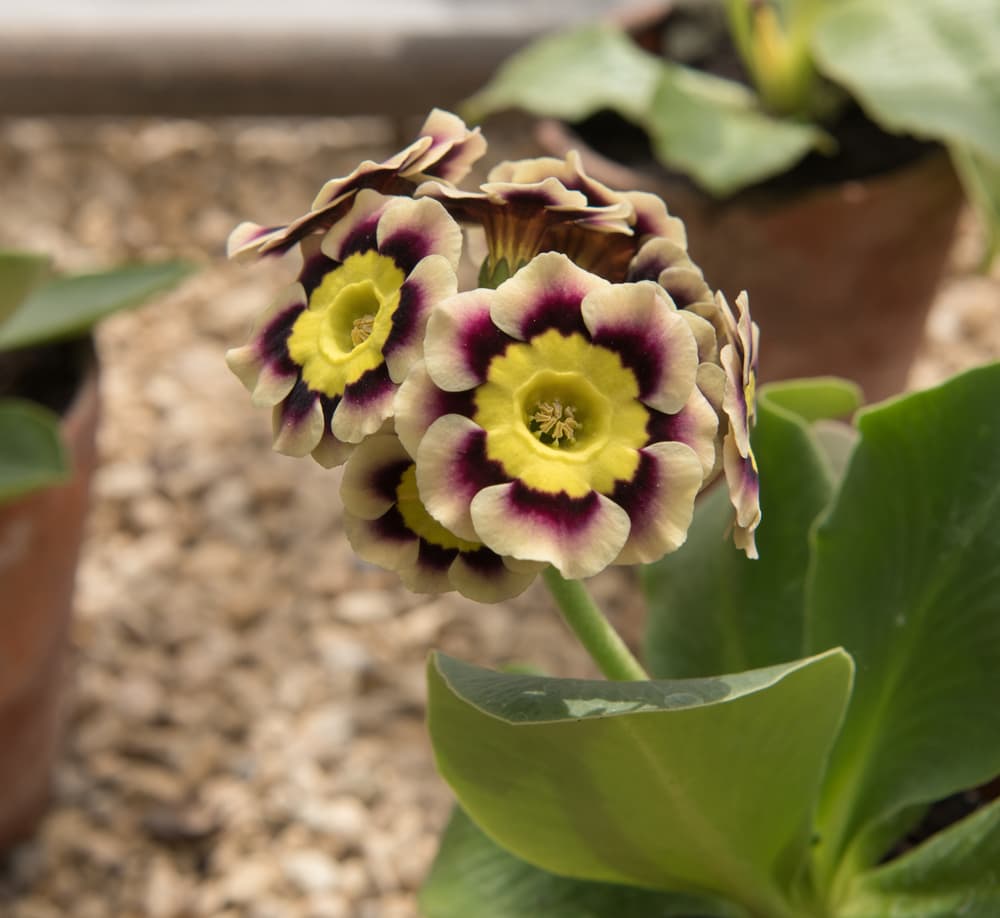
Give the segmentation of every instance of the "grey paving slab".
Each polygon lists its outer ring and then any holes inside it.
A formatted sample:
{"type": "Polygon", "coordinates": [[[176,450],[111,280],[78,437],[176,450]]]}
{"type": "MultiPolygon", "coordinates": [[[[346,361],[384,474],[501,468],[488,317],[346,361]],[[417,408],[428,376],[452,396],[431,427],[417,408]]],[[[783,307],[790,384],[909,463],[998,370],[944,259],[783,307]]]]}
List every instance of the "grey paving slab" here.
{"type": "Polygon", "coordinates": [[[595,18],[632,3],[609,0],[357,0],[103,0],[0,0],[0,113],[99,112],[185,114],[411,114],[435,104],[451,105],[481,84],[503,58],[534,35],[569,22],[595,18]]]}

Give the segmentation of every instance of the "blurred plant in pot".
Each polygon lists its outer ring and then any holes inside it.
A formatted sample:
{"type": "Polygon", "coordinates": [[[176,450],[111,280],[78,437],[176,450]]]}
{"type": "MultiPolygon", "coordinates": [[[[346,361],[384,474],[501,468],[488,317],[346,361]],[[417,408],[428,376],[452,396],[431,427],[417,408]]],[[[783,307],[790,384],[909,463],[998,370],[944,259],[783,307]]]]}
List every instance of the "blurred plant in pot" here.
{"type": "Polygon", "coordinates": [[[46,257],[30,253],[0,250],[0,751],[0,850],[32,829],[47,799],[50,766],[59,731],[64,659],[72,602],[73,584],[87,506],[89,484],[96,462],[95,435],[99,411],[96,358],[90,333],[94,324],[109,313],[138,304],[178,283],[191,269],[179,263],[130,266],[99,274],[52,278],[46,257]]]}
{"type": "Polygon", "coordinates": [[[309,212],[285,226],[240,225],[230,238],[230,254],[250,258],[300,248],[303,265],[227,360],[256,403],[272,411],[275,449],[344,468],[340,489],[347,537],[361,558],[398,572],[406,586],[424,594],[454,590],[487,604],[519,594],[538,576],[607,681],[494,672],[436,653],[428,660],[429,726],[438,766],[460,801],[421,897],[427,918],[540,918],[686,916],[757,918],[995,915],[1000,907],[1000,803],[994,801],[1000,769],[1000,492],[995,473],[1000,365],[970,372],[937,389],[868,409],[854,426],[832,420],[853,414],[860,401],[856,386],[827,377],[756,388],[757,331],[744,293],[730,307],[688,256],[683,225],[651,194],[613,191],[590,177],[575,156],[500,163],[477,190],[458,187],[486,143],[454,116],[435,110],[414,142],[394,157],[326,183],[309,212]],[[591,598],[583,580],[611,565],[639,566],[649,601],[648,674],[591,598]],[[479,253],[479,286],[460,291],[455,270],[462,253],[479,253]]]}
{"type": "Polygon", "coordinates": [[[592,175],[623,187],[646,187],[670,197],[672,211],[687,222],[693,255],[715,285],[749,287],[754,293],[755,311],[772,347],[765,369],[771,378],[831,371],[859,379],[872,399],[900,391],[935,287],[943,270],[961,198],[952,170],[925,140],[944,145],[987,229],[987,261],[1000,246],[1000,5],[988,0],[677,0],[645,10],[619,25],[590,25],[541,39],[507,61],[488,85],[466,102],[463,112],[474,120],[511,107],[573,125],[569,132],[556,121],[544,122],[538,134],[557,153],[586,139],[596,151],[587,162],[592,175]]]}

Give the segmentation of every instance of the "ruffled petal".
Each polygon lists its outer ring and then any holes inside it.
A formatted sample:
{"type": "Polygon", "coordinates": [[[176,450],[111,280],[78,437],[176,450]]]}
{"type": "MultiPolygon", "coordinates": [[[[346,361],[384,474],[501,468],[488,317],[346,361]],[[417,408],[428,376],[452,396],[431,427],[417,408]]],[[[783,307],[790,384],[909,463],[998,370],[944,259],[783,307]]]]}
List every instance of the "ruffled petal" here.
{"type": "Polygon", "coordinates": [[[413,366],[397,392],[394,407],[394,416],[396,433],[409,454],[415,457],[420,442],[427,430],[438,418],[448,414],[456,414],[471,417],[475,410],[474,391],[470,389],[459,392],[452,392],[438,388],[430,378],[423,361],[419,361],[413,366]]]}
{"type": "Polygon", "coordinates": [[[403,475],[412,464],[412,459],[395,436],[380,434],[369,438],[355,448],[352,460],[345,468],[340,487],[340,495],[345,509],[348,513],[366,520],[374,520],[384,515],[396,502],[398,488],[403,475]]]}
{"type": "Polygon", "coordinates": [[[494,326],[490,312],[495,293],[484,288],[460,293],[438,304],[428,319],[424,350],[427,371],[437,386],[448,391],[460,391],[484,382],[492,359],[505,351],[512,339],[494,326]]]}
{"type": "Polygon", "coordinates": [[[398,511],[390,510],[380,517],[370,520],[348,513],[343,516],[344,532],[355,553],[363,560],[387,570],[397,570],[411,567],[416,564],[420,547],[420,539],[406,527],[398,511]]]}
{"type": "Polygon", "coordinates": [[[700,389],[695,387],[686,405],[678,413],[670,414],[651,411],[648,426],[649,446],[659,442],[679,442],[690,448],[697,456],[702,466],[704,481],[708,481],[714,473],[719,459],[716,444],[719,422],[717,413],[700,389]]]}
{"type": "Polygon", "coordinates": [[[452,269],[457,271],[462,245],[462,236],[460,228],[438,201],[428,198],[413,200],[406,198],[395,198],[386,207],[377,227],[377,246],[380,253],[392,258],[405,273],[410,273],[422,259],[433,253],[446,258],[452,269]]]}
{"type": "Polygon", "coordinates": [[[527,488],[518,481],[486,488],[477,493],[470,508],[475,530],[482,542],[499,554],[520,559],[552,564],[565,579],[580,579],[595,575],[618,556],[627,539],[630,525],[628,514],[617,503],[594,491],[582,498],[571,498],[563,494],[545,494],[527,488]]]}
{"type": "Polygon", "coordinates": [[[519,570],[512,570],[500,556],[485,547],[477,551],[458,553],[449,570],[449,578],[459,592],[467,597],[481,603],[496,603],[519,595],[532,583],[543,566],[538,564],[526,566],[519,570]]]}
{"type": "Polygon", "coordinates": [[[393,199],[369,189],[364,189],[355,196],[350,209],[340,222],[331,228],[322,241],[322,252],[337,263],[343,263],[350,255],[367,251],[377,248],[377,229],[381,216],[393,199]]]}
{"type": "Polygon", "coordinates": [[[686,404],[694,387],[698,361],[698,349],[692,330],[656,284],[645,282],[604,287],[587,295],[581,306],[582,315],[594,344],[611,349],[634,374],[639,384],[639,399],[661,412],[676,413],[686,404]]]}
{"type": "Polygon", "coordinates": [[[355,382],[347,385],[332,418],[332,433],[337,439],[347,443],[358,443],[381,428],[384,422],[392,416],[396,387],[390,378],[384,363],[374,369],[366,372],[355,382]]]}
{"type": "Polygon", "coordinates": [[[399,301],[392,318],[392,328],[382,348],[382,354],[388,368],[389,374],[394,382],[401,383],[414,363],[422,355],[424,335],[428,318],[435,306],[457,293],[457,279],[454,269],[445,257],[435,254],[429,254],[420,261],[406,279],[400,289],[399,301]]]}
{"type": "Polygon", "coordinates": [[[457,415],[446,415],[435,421],[420,442],[416,456],[416,478],[420,496],[430,515],[449,530],[465,540],[480,540],[470,514],[470,505],[475,495],[484,488],[505,480],[501,467],[486,456],[486,433],[470,419],[457,415]]]}
{"type": "Polygon", "coordinates": [[[550,329],[555,329],[567,336],[575,332],[585,333],[580,306],[587,294],[610,286],[607,281],[578,267],[562,253],[548,252],[539,255],[496,289],[491,308],[491,316],[495,325],[512,337],[524,341],[550,329]]]}
{"type": "Polygon", "coordinates": [[[703,465],[698,456],[685,444],[677,442],[660,442],[640,450],[641,462],[632,480],[618,483],[610,498],[626,511],[631,522],[629,537],[615,563],[620,564],[650,563],[675,550],[685,541],[693,515],[695,498],[703,483],[703,465]]]}
{"type": "Polygon", "coordinates": [[[464,179],[474,164],[486,153],[487,143],[479,128],[468,129],[463,120],[454,114],[435,107],[431,112],[421,128],[420,134],[431,138],[431,144],[424,153],[410,164],[406,171],[407,175],[422,174],[434,176],[449,182],[456,183],[464,179]]]}
{"type": "Polygon", "coordinates": [[[723,444],[723,464],[731,502],[735,510],[733,537],[735,545],[744,551],[749,558],[758,558],[755,540],[755,532],[761,520],[761,512],[759,500],[759,477],[755,458],[751,450],[746,456],[742,456],[731,431],[725,436],[723,444]]]}
{"type": "Polygon", "coordinates": [[[300,457],[309,455],[319,443],[324,433],[324,414],[318,393],[311,390],[303,381],[299,380],[285,399],[274,407],[272,419],[273,437],[273,446],[275,450],[286,455],[300,457]]]}

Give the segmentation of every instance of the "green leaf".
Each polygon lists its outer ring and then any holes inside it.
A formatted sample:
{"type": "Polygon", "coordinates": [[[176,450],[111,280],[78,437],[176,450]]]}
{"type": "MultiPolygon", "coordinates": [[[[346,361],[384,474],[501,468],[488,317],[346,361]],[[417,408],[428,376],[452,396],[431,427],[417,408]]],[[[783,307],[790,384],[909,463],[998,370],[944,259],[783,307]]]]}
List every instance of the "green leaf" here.
{"type": "Polygon", "coordinates": [[[983,782],[1000,772],[1000,505],[998,405],[1000,401],[1000,363],[966,373],[936,389],[902,398],[862,412],[859,422],[860,437],[838,497],[816,531],[814,561],[807,583],[807,647],[813,651],[832,646],[845,646],[858,664],[857,686],[833,756],[819,812],[819,828],[825,843],[817,851],[824,877],[829,881],[853,843],[847,870],[866,865],[881,854],[866,836],[907,808],[936,800],[983,782]]]}
{"type": "Polygon", "coordinates": [[[0,399],[0,501],[8,501],[39,488],[55,484],[65,479],[70,469],[59,432],[59,418],[52,412],[29,401],[17,399],[0,399]]]}
{"type": "Polygon", "coordinates": [[[985,248],[982,261],[984,267],[988,267],[1000,252],[1000,157],[990,160],[978,155],[959,145],[953,145],[950,150],[953,163],[960,177],[967,194],[975,207],[982,223],[985,235],[985,248]]]}
{"type": "Polygon", "coordinates": [[[156,264],[129,266],[103,273],[55,279],[33,291],[0,329],[0,350],[7,350],[72,337],[88,330],[99,320],[116,311],[137,306],[155,294],[168,290],[194,270],[190,265],[178,262],[156,264]]]}
{"type": "Polygon", "coordinates": [[[491,81],[462,105],[461,112],[469,121],[478,121],[492,113],[509,108],[520,108],[537,115],[552,117],[572,122],[581,120],[604,108],[612,109],[635,121],[648,106],[659,75],[659,60],[643,51],[622,31],[606,25],[589,25],[539,40],[505,61],[491,81]]]}
{"type": "Polygon", "coordinates": [[[722,197],[785,171],[813,149],[829,150],[833,141],[813,125],[770,117],[759,108],[756,97],[738,84],[680,66],[665,63],[653,100],[642,120],[658,157],[667,167],[686,172],[702,187],[715,196],[722,197]]]}
{"type": "Polygon", "coordinates": [[[868,0],[847,0],[829,4],[829,10],[815,24],[814,49],[821,72],[848,89],[877,121],[887,129],[964,145],[996,161],[1000,160],[1000,4],[993,0],[904,0],[900,2],[872,2],[868,0]]]}
{"type": "Polygon", "coordinates": [[[469,815],[494,839],[517,856],[553,873],[588,880],[723,897],[773,918],[790,916],[782,891],[796,875],[809,841],[810,820],[824,764],[850,690],[852,665],[845,653],[834,651],[817,657],[753,672],[708,679],[653,682],[603,682],[499,674],[435,654],[429,662],[429,726],[439,768],[469,815]]]}
{"type": "Polygon", "coordinates": [[[727,905],[688,895],[641,889],[636,887],[584,881],[557,876],[527,863],[499,846],[480,830],[459,807],[455,807],[434,864],[420,895],[421,914],[428,918],[609,918],[722,918],[739,918],[743,913],[727,905]]]}
{"type": "Polygon", "coordinates": [[[29,292],[43,277],[48,267],[49,261],[45,256],[24,252],[0,250],[0,325],[17,308],[29,292]]]}
{"type": "Polygon", "coordinates": [[[932,837],[919,847],[900,858],[856,878],[845,903],[837,913],[838,918],[944,918],[996,918],[1000,913],[1000,799],[932,837]]]}
{"type": "Polygon", "coordinates": [[[734,516],[724,482],[700,501],[686,542],[679,550],[644,568],[642,574],[648,602],[646,657],[653,674],[677,678],[703,676],[774,664],[799,657],[803,647],[804,583],[809,557],[808,530],[832,497],[833,473],[804,419],[847,413],[856,405],[856,386],[832,380],[812,380],[768,385],[762,389],[753,441],[761,478],[762,521],[757,536],[760,559],[752,562],[733,546],[728,534],[734,516]]]}

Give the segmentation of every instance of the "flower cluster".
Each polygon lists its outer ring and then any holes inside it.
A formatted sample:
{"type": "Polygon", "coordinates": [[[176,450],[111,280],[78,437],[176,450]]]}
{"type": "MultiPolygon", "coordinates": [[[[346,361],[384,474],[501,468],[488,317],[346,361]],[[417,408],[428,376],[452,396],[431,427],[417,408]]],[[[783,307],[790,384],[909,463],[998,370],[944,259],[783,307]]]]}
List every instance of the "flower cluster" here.
{"type": "Polygon", "coordinates": [[[571,579],[590,577],[611,564],[647,563],[675,550],[686,538],[697,494],[723,472],[735,510],[734,541],[751,556],[760,515],[755,461],[750,446],[758,341],[745,293],[737,297],[735,314],[721,293],[713,293],[687,252],[684,227],[655,195],[614,191],[586,175],[577,155],[501,163],[476,191],[457,186],[487,148],[482,135],[446,112],[433,111],[414,144],[381,163],[368,162],[325,185],[309,213],[285,226],[239,225],[229,240],[231,256],[261,256],[300,247],[303,262],[296,281],[280,292],[256,324],[247,345],[227,352],[227,362],[258,404],[272,408],[275,449],[333,466],[346,463],[341,488],[348,537],[361,558],[397,571],[411,589],[426,593],[453,589],[486,603],[517,595],[548,564],[571,579]],[[458,266],[467,238],[478,231],[486,241],[478,288],[459,291],[458,266]]]}

